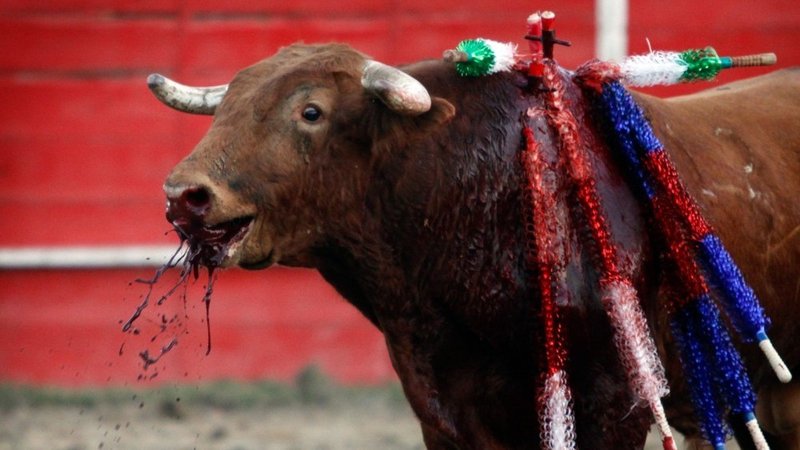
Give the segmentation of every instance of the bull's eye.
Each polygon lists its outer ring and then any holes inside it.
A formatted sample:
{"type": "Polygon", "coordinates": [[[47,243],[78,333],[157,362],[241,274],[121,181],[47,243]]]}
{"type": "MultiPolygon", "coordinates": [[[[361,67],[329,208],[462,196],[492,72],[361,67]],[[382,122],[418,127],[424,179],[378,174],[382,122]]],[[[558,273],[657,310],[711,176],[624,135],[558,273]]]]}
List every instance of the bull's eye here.
{"type": "Polygon", "coordinates": [[[309,122],[315,122],[322,117],[322,112],[318,106],[312,105],[307,105],[302,113],[302,118],[309,122]]]}

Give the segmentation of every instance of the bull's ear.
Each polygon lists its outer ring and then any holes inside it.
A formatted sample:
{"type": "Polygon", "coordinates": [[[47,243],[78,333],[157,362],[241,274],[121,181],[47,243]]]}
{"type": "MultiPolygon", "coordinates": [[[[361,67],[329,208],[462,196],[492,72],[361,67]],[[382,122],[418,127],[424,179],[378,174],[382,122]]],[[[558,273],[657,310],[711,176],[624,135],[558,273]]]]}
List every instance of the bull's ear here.
{"type": "Polygon", "coordinates": [[[425,113],[413,117],[405,116],[399,116],[392,113],[389,120],[392,124],[390,128],[392,132],[385,136],[407,142],[412,139],[416,138],[420,138],[434,132],[449,122],[456,115],[456,108],[447,100],[440,97],[431,97],[431,108],[425,113]]]}
{"type": "Polygon", "coordinates": [[[456,108],[448,101],[440,97],[432,97],[431,102],[431,107],[429,111],[421,115],[414,118],[414,122],[416,122],[417,127],[425,131],[429,131],[449,122],[456,115],[456,108]]]}
{"type": "Polygon", "coordinates": [[[438,97],[432,97],[430,107],[426,112],[415,116],[400,115],[389,109],[379,102],[373,103],[374,109],[366,114],[364,123],[368,128],[374,143],[379,147],[386,145],[394,146],[398,143],[406,143],[426,136],[440,128],[450,121],[456,115],[456,109],[448,100],[438,97]]]}

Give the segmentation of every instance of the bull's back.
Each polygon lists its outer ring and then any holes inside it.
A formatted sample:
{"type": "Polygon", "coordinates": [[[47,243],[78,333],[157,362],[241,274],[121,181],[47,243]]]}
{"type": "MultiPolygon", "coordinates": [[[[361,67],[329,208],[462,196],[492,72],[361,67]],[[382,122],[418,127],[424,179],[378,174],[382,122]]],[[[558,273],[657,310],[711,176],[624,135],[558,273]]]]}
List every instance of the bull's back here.
{"type": "MultiPolygon", "coordinates": [[[[800,348],[793,340],[800,335],[800,227],[800,83],[800,69],[790,69],[734,83],[692,95],[663,100],[641,95],[637,96],[686,185],[758,294],[768,314],[775,322],[769,334],[792,370],[800,370],[800,348]]],[[[766,364],[753,348],[747,348],[744,355],[757,384],[775,379],[766,364]]]]}

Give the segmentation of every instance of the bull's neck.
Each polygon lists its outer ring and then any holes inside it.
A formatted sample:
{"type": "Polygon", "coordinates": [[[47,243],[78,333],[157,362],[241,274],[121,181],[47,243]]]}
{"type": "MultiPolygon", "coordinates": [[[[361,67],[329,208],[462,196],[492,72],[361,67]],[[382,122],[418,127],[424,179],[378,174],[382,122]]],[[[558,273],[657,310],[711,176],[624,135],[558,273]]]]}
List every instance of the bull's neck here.
{"type": "MultiPolygon", "coordinates": [[[[511,297],[525,287],[516,286],[525,278],[519,242],[521,226],[519,167],[518,160],[520,125],[516,119],[501,124],[481,123],[472,114],[487,115],[481,108],[466,109],[465,113],[429,136],[397,143],[378,155],[360,207],[359,221],[349,220],[330,230],[331,235],[325,246],[318,250],[320,272],[351,302],[377,324],[381,313],[374,310],[377,302],[382,309],[410,301],[431,301],[443,304],[455,304],[481,300],[492,303],[492,296],[511,297]],[[475,123],[474,127],[465,126],[471,121],[475,123]]],[[[509,117],[518,117],[517,111],[507,113],[509,117]]]]}

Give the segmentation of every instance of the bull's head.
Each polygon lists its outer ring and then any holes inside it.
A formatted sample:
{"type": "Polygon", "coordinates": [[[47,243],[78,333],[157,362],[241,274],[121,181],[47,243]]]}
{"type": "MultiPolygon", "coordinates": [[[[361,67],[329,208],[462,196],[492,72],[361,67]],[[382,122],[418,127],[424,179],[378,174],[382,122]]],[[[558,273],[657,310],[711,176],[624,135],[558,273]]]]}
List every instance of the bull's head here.
{"type": "Polygon", "coordinates": [[[332,216],[352,214],[349,220],[359,224],[358,209],[349,206],[362,204],[377,143],[387,137],[386,121],[407,122],[412,128],[426,128],[425,124],[440,123],[453,115],[453,107],[443,99],[432,99],[421,83],[399,70],[369,59],[349,48],[341,45],[311,46],[294,45],[238,73],[229,85],[201,88],[180,85],[159,75],[151,75],[147,82],[160,101],[183,112],[214,115],[212,127],[190,155],[176,166],[165,182],[164,189],[167,199],[167,218],[193,249],[191,263],[212,266],[239,265],[246,268],[260,268],[275,264],[315,266],[313,248],[323,245],[332,216]]]}

